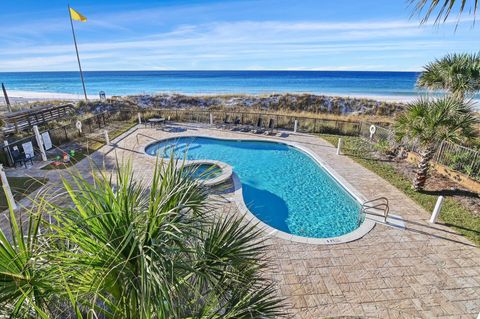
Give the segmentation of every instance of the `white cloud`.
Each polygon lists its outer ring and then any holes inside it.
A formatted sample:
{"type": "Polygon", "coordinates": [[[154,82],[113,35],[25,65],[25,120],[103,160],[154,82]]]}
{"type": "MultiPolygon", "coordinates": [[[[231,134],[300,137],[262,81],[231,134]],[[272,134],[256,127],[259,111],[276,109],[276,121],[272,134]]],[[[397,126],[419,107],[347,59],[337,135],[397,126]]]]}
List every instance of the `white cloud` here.
{"type": "MultiPolygon", "coordinates": [[[[73,54],[68,55],[61,55],[32,57],[28,57],[16,59],[8,60],[0,60],[0,70],[28,70],[32,71],[41,70],[47,70],[52,67],[54,70],[58,70],[57,66],[62,65],[66,63],[72,64],[77,62],[76,56],[73,54]]],[[[105,53],[101,54],[82,54],[82,60],[86,61],[93,60],[103,59],[112,57],[112,54],[105,53]]]]}
{"type": "MultiPolygon", "coordinates": [[[[167,32],[157,32],[139,37],[132,37],[132,31],[107,20],[90,25],[93,31],[97,28],[114,30],[117,38],[122,35],[131,39],[110,40],[103,38],[93,41],[79,41],[79,49],[86,69],[160,69],[217,68],[251,68],[253,64],[257,69],[268,68],[297,69],[301,68],[312,69],[388,69],[388,63],[374,64],[369,63],[361,64],[361,60],[373,55],[387,57],[395,54],[398,59],[413,59],[407,54],[420,51],[425,52],[446,50],[446,48],[458,46],[463,41],[453,37],[447,41],[440,36],[432,36],[431,28],[421,27],[415,22],[400,20],[396,21],[319,22],[313,21],[293,22],[271,21],[256,22],[252,21],[217,22],[194,25],[181,25],[167,32]],[[323,61],[322,65],[318,65],[320,57],[323,61]],[[299,65],[298,61],[302,61],[306,65],[299,65]],[[329,60],[337,58],[335,63],[329,60]],[[404,53],[403,57],[398,53],[404,53]]],[[[65,40],[55,44],[46,44],[34,39],[26,40],[21,37],[27,36],[20,31],[18,37],[23,40],[17,45],[12,40],[11,35],[7,38],[0,36],[0,70],[50,70],[75,69],[75,56],[69,33],[65,35],[65,40]]]]}
{"type": "MultiPolygon", "coordinates": [[[[402,37],[406,35],[412,37],[420,31],[409,23],[401,22],[375,22],[353,23],[297,23],[275,22],[251,22],[217,23],[199,25],[181,26],[170,32],[153,34],[137,39],[118,41],[103,41],[79,43],[83,51],[95,51],[121,49],[151,49],[178,46],[200,46],[239,43],[239,41],[248,44],[272,44],[283,43],[308,44],[319,43],[326,41],[337,40],[351,41],[361,39],[376,39],[386,37],[402,37]],[[329,31],[337,29],[338,33],[319,33],[319,31],[329,31]],[[414,30],[405,30],[409,26],[414,30]]],[[[62,45],[48,45],[44,46],[38,45],[27,47],[12,47],[2,51],[2,54],[16,54],[28,53],[49,54],[69,52],[71,48],[70,44],[62,45]]]]}

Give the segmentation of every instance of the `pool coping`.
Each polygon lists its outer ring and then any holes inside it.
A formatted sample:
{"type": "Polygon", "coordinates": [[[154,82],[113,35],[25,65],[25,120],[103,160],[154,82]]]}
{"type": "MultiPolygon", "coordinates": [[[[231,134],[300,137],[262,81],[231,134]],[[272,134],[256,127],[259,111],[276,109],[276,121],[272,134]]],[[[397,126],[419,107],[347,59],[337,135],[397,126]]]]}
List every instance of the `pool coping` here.
{"type": "Polygon", "coordinates": [[[227,181],[233,174],[233,170],[232,166],[228,164],[221,161],[215,160],[185,160],[183,167],[189,167],[187,166],[198,164],[196,165],[208,164],[213,166],[214,165],[220,168],[222,172],[218,177],[212,178],[204,180],[198,180],[202,185],[210,187],[218,185],[223,183],[227,181]]]}
{"type": "MultiPolygon", "coordinates": [[[[325,238],[315,238],[305,237],[287,233],[270,226],[255,216],[248,208],[243,200],[242,187],[239,177],[232,171],[232,177],[234,185],[234,194],[233,198],[237,206],[241,213],[263,230],[267,232],[267,236],[273,236],[287,240],[303,243],[324,245],[327,244],[339,244],[346,243],[360,239],[372,230],[377,222],[374,219],[365,217],[360,226],[351,232],[340,236],[325,238]]],[[[351,196],[361,205],[367,200],[360,192],[334,170],[315,153],[299,143],[283,140],[279,140],[272,138],[260,137],[232,138],[224,137],[220,138],[201,134],[202,135],[185,135],[162,138],[147,144],[143,149],[144,153],[149,156],[154,156],[147,153],[146,150],[149,146],[156,143],[173,139],[203,137],[220,140],[242,141],[246,140],[251,141],[271,142],[278,143],[294,147],[305,153],[315,161],[351,196]]],[[[197,160],[184,160],[188,164],[197,160]]],[[[226,165],[231,166],[221,161],[215,161],[226,165]]]]}

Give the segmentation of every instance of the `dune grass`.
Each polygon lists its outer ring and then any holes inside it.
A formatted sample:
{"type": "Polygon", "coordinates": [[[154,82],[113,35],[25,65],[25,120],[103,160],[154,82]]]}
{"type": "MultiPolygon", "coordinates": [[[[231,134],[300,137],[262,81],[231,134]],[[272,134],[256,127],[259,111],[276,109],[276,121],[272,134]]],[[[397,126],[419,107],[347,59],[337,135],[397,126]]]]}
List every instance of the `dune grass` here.
{"type": "Polygon", "coordinates": [[[476,215],[464,206],[458,201],[448,195],[447,190],[444,193],[440,192],[433,194],[426,192],[417,192],[412,187],[412,181],[399,174],[392,165],[387,162],[380,161],[368,155],[372,152],[371,146],[366,142],[357,137],[349,137],[334,135],[321,135],[319,136],[336,147],[338,142],[338,138],[342,137],[344,148],[344,154],[371,171],[375,173],[387,181],[405,194],[429,212],[433,210],[438,196],[442,194],[445,198],[440,216],[440,218],[444,223],[469,239],[477,245],[480,245],[480,217],[476,215]]]}
{"type": "Polygon", "coordinates": [[[322,120],[329,120],[349,122],[368,122],[386,125],[390,125],[393,121],[393,117],[389,116],[376,115],[366,114],[339,114],[322,112],[318,113],[306,111],[296,110],[292,110],[284,109],[276,110],[272,109],[262,110],[251,108],[236,108],[232,109],[224,108],[216,111],[224,111],[229,112],[233,111],[238,112],[252,112],[265,113],[282,116],[297,117],[305,117],[322,120]]]}

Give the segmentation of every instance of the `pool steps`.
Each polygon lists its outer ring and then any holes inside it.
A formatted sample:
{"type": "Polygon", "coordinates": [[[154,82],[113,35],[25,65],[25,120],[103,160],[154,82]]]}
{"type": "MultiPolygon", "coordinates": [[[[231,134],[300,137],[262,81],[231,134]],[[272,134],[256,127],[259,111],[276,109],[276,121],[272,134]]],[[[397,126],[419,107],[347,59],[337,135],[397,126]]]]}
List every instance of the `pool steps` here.
{"type": "Polygon", "coordinates": [[[379,210],[383,212],[384,222],[387,222],[388,215],[390,210],[388,198],[384,197],[379,197],[374,199],[365,201],[362,205],[360,209],[360,213],[359,215],[361,216],[369,210],[379,210]]]}

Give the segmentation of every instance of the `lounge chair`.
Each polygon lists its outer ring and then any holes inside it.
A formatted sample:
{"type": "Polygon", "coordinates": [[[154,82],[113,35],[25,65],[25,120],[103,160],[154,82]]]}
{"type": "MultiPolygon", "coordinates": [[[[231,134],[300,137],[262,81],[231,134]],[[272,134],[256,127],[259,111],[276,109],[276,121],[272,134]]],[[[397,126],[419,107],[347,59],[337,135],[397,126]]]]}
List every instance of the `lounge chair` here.
{"type": "Polygon", "coordinates": [[[275,120],[271,119],[269,121],[268,127],[265,131],[264,134],[267,135],[274,135],[275,133],[274,125],[274,121],[275,120]]]}
{"type": "Polygon", "coordinates": [[[259,134],[264,132],[265,130],[266,129],[262,128],[262,118],[258,118],[257,124],[256,127],[253,128],[251,132],[255,134],[259,134]]]}
{"type": "Polygon", "coordinates": [[[238,131],[243,132],[250,132],[253,128],[254,130],[254,126],[251,124],[243,124],[239,126],[238,131]]]}
{"type": "Polygon", "coordinates": [[[240,123],[240,119],[237,117],[236,117],[233,123],[233,126],[229,129],[232,131],[236,131],[240,130],[240,126],[239,128],[240,123]]]}
{"type": "Polygon", "coordinates": [[[229,129],[232,123],[229,120],[229,115],[226,115],[223,122],[220,126],[219,128],[225,129],[229,129]]]}

